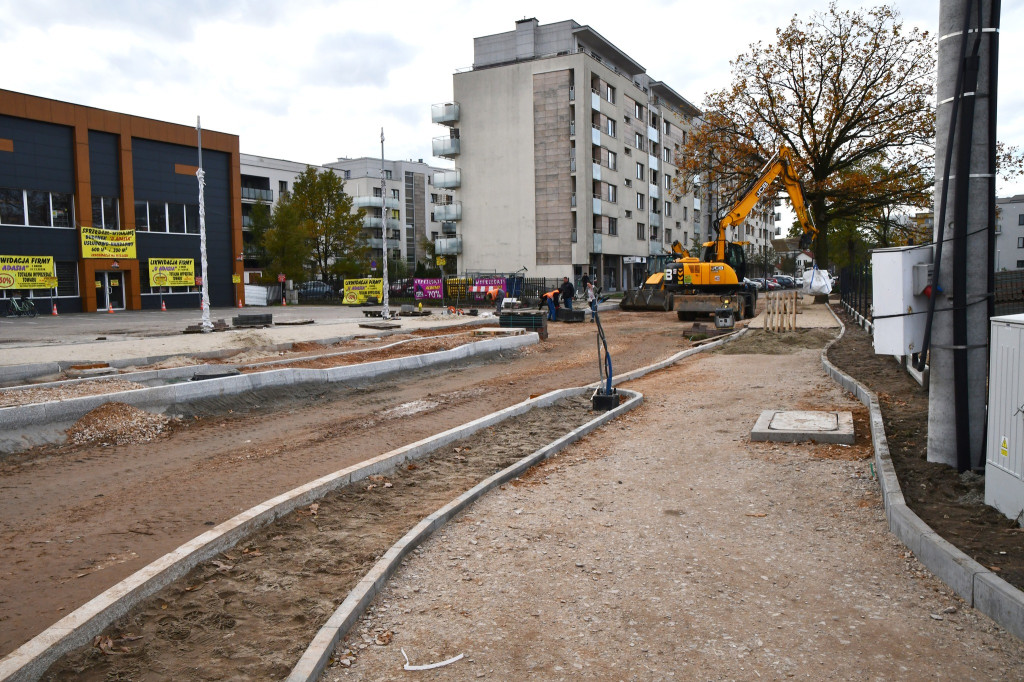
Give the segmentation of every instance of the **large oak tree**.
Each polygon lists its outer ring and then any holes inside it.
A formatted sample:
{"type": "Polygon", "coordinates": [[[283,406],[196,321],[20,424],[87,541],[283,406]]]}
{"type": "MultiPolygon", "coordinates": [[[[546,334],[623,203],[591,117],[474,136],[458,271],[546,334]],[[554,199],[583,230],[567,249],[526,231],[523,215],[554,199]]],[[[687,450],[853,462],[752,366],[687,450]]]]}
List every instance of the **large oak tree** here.
{"type": "Polygon", "coordinates": [[[813,13],[805,21],[795,16],[788,25],[777,30],[774,44],[756,43],[732,62],[732,86],[706,95],[703,118],[676,157],[684,175],[679,180],[684,190],[695,177],[722,194],[718,209],[725,211],[782,144],[790,148],[803,183],[805,197],[819,233],[813,248],[820,268],[829,264],[828,232],[831,223],[863,219],[895,206],[929,206],[933,174],[935,42],[927,32],[904,28],[897,9],[887,6],[841,11],[833,0],[827,11],[813,13]]]}

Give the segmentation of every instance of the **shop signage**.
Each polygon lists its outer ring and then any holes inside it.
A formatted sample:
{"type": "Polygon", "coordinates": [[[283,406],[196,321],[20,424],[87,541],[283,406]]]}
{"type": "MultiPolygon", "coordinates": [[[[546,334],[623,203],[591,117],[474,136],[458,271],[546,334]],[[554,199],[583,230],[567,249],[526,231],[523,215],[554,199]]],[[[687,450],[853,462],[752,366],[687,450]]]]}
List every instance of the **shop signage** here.
{"type": "Polygon", "coordinates": [[[192,286],[196,279],[194,273],[194,259],[150,258],[148,261],[150,285],[155,286],[192,286]]]}
{"type": "Polygon", "coordinates": [[[123,258],[132,259],[136,258],[136,236],[134,230],[111,230],[89,227],[81,227],[82,251],[83,258],[123,258]]]}
{"type": "Polygon", "coordinates": [[[56,287],[56,280],[54,276],[54,265],[52,257],[37,256],[0,256],[0,290],[51,289],[56,287]]]}
{"type": "Polygon", "coordinates": [[[369,297],[374,297],[381,302],[383,295],[383,278],[365,278],[363,279],[346,279],[344,282],[344,294],[343,303],[356,305],[361,304],[365,304],[369,297]]]}

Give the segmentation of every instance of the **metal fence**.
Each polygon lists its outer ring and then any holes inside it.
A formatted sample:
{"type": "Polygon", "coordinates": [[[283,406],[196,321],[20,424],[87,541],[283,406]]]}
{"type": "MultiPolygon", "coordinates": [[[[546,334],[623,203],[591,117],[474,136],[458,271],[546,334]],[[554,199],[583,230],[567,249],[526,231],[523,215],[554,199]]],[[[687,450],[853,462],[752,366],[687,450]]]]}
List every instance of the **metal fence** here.
{"type": "Polygon", "coordinates": [[[995,273],[994,282],[994,309],[995,315],[1004,315],[1024,313],[1024,270],[1015,270],[995,273]]]}
{"type": "Polygon", "coordinates": [[[872,280],[870,262],[865,261],[843,268],[840,272],[840,297],[842,302],[849,306],[866,319],[871,320],[872,292],[872,280]]]}

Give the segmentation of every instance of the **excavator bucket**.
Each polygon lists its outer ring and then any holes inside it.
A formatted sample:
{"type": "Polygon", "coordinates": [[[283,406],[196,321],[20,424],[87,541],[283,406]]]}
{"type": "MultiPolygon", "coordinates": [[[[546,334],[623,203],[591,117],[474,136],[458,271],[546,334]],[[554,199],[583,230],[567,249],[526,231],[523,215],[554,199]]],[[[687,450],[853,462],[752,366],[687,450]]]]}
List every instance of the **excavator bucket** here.
{"type": "Polygon", "coordinates": [[[620,304],[621,310],[644,310],[667,311],[672,310],[673,298],[672,294],[662,289],[645,288],[626,291],[620,304]]]}

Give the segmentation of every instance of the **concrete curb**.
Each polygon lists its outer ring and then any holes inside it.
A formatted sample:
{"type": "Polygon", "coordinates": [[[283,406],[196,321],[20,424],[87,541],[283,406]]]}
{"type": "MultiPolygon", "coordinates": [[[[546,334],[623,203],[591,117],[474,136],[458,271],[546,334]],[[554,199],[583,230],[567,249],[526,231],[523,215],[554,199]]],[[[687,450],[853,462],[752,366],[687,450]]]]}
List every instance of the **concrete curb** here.
{"type": "MultiPolygon", "coordinates": [[[[198,564],[234,546],[238,542],[274,520],[335,490],[373,475],[390,470],[406,461],[417,459],[451,443],[504,420],[552,403],[562,398],[589,391],[586,387],[555,391],[520,403],[351,467],[329,474],[251,508],[175,549],[99,595],[0,660],[0,682],[38,680],[52,664],[65,654],[85,644],[142,600],[184,575],[198,564]]],[[[556,451],[550,449],[557,443],[559,449],[581,437],[606,421],[639,404],[640,394],[633,394],[633,400],[577,429],[560,440],[537,451],[545,457],[556,451]]],[[[431,530],[444,523],[436,520],[431,522],[431,530]]]]}
{"type": "MultiPolygon", "coordinates": [[[[490,490],[505,483],[611,420],[640,405],[643,399],[641,394],[631,391],[621,391],[629,399],[618,407],[587,423],[490,477],[425,518],[389,549],[384,555],[351,591],[325,624],[320,629],[286,680],[290,682],[311,682],[317,680],[326,667],[337,644],[358,620],[363,611],[367,608],[410,552],[451,519],[490,490]]],[[[555,399],[590,391],[589,386],[581,389],[564,389],[547,394],[555,399]]]]}
{"type": "Polygon", "coordinates": [[[870,422],[875,464],[890,530],[918,559],[921,563],[965,600],[969,605],[982,612],[1019,639],[1024,639],[1024,594],[938,535],[907,506],[889,452],[881,413],[877,397],[871,390],[834,366],[827,358],[828,349],[845,334],[845,325],[835,316],[840,325],[840,335],[822,350],[821,359],[824,370],[828,375],[869,408],[870,422]]]}
{"type": "Polygon", "coordinates": [[[310,383],[328,383],[353,380],[412,370],[468,358],[472,356],[508,350],[538,343],[540,338],[535,332],[522,335],[487,339],[473,342],[445,351],[321,370],[313,369],[289,368],[201,381],[155,386],[128,391],[76,398],[55,402],[0,408],[0,453],[13,452],[42,443],[60,441],[64,436],[64,431],[85,414],[104,404],[115,401],[156,412],[164,412],[175,404],[208,397],[234,395],[265,387],[310,383]]]}

